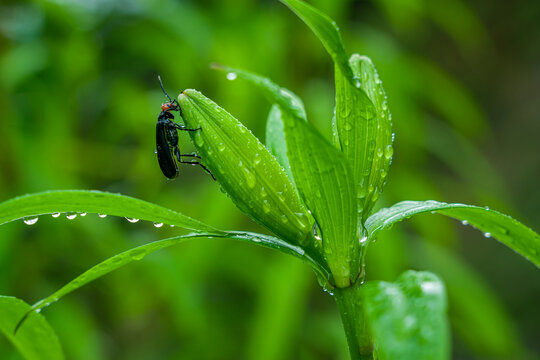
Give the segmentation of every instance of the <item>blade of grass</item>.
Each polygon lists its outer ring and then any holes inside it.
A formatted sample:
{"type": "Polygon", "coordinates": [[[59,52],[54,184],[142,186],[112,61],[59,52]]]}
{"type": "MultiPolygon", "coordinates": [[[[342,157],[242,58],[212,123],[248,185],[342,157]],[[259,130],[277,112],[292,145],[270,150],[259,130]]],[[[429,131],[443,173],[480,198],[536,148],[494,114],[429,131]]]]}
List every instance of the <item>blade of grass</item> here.
{"type": "Polygon", "coordinates": [[[0,225],[19,219],[60,212],[85,212],[111,215],[164,223],[195,231],[202,231],[219,234],[221,231],[192,218],[158,205],[124,195],[98,191],[76,190],[58,190],[26,195],[14,198],[0,203],[0,225]]]}
{"type": "Polygon", "coordinates": [[[290,244],[284,241],[274,237],[261,234],[246,232],[227,232],[219,235],[213,234],[197,233],[180,236],[157,241],[134,248],[111,257],[94,266],[80,275],[52,294],[34,304],[27,313],[19,318],[21,331],[25,326],[23,322],[28,318],[32,317],[31,314],[38,312],[70,293],[90,282],[132,262],[142,260],[145,256],[158,250],[182,243],[187,240],[204,237],[209,238],[225,238],[238,240],[256,244],[275,249],[287,254],[297,257],[305,262],[310,263],[316,272],[319,279],[328,279],[330,273],[316,265],[316,261],[309,257],[302,248],[290,244]]]}

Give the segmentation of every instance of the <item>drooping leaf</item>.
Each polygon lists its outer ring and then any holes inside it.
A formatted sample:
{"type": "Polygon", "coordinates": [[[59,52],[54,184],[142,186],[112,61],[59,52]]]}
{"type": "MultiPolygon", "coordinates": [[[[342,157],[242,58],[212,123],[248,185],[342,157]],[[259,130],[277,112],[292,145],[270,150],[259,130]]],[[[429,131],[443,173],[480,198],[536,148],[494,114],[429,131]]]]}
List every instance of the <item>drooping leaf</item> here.
{"type": "Polygon", "coordinates": [[[138,199],[123,195],[98,191],[76,190],[59,190],[26,195],[14,198],[0,203],[0,225],[17,219],[34,217],[45,214],[50,214],[58,212],[83,212],[104,214],[164,223],[195,231],[200,231],[221,233],[221,231],[192,218],[166,208],[138,199]]]}
{"type": "Polygon", "coordinates": [[[94,266],[80,275],[57,291],[33,305],[31,309],[26,312],[27,317],[20,316],[18,320],[25,320],[20,327],[22,330],[26,325],[27,318],[33,317],[33,313],[37,312],[57,301],[64,296],[72,292],[88,283],[101,277],[134,261],[142,260],[145,256],[158,250],[182,243],[187,240],[191,239],[204,237],[213,238],[226,238],[244,241],[275,249],[287,254],[294,256],[310,264],[316,272],[319,279],[328,279],[330,274],[315,260],[308,256],[302,248],[290,244],[280,239],[268,235],[246,232],[227,232],[219,235],[200,233],[190,234],[157,241],[137,247],[111,257],[94,266]]]}
{"type": "Polygon", "coordinates": [[[434,212],[460,220],[464,223],[475,227],[484,233],[485,237],[493,237],[523,256],[536,265],[540,267],[540,235],[518,221],[509,216],[490,209],[471,205],[444,203],[431,200],[427,201],[404,201],[396,204],[391,207],[382,209],[373,215],[367,220],[366,225],[370,239],[376,238],[378,232],[390,227],[395,223],[419,213],[434,212]]]}
{"type": "Polygon", "coordinates": [[[440,279],[432,273],[424,272],[407,271],[400,276],[395,283],[381,282],[369,282],[364,285],[361,290],[365,315],[373,335],[375,350],[379,359],[428,360],[444,360],[450,358],[450,339],[446,311],[446,294],[444,286],[440,279]]]}
{"type": "Polygon", "coordinates": [[[306,23],[319,39],[336,64],[347,79],[354,85],[355,80],[349,64],[337,24],[324,13],[302,1],[298,0],[279,0],[287,6],[299,17],[306,23]]]}
{"type": "Polygon", "coordinates": [[[14,330],[21,319],[27,312],[31,311],[31,307],[23,301],[14,297],[0,296],[0,328],[3,333],[16,348],[23,357],[28,360],[59,360],[64,359],[64,357],[58,338],[44,317],[40,314],[36,314],[29,319],[25,327],[20,329],[15,334],[14,330]]]}
{"type": "MultiPolygon", "coordinates": [[[[90,212],[132,218],[173,225],[195,231],[197,234],[189,235],[193,237],[225,237],[248,241],[280,251],[295,256],[305,251],[280,239],[265,235],[253,233],[231,232],[217,229],[179,213],[145,201],[118,194],[96,191],[72,190],[53,191],[26,195],[8,200],[0,204],[0,225],[12,221],[23,218],[32,218],[39,215],[61,212],[90,212]]],[[[315,252],[315,256],[306,253],[303,258],[306,262],[313,266],[317,274],[328,280],[328,272],[324,261],[315,252]]]]}
{"type": "Polygon", "coordinates": [[[351,84],[336,65],[335,72],[336,96],[336,112],[333,126],[341,149],[351,164],[357,183],[358,206],[364,221],[373,207],[384,185],[393,153],[392,144],[391,120],[382,83],[373,64],[369,58],[354,53],[350,59],[351,68],[358,81],[355,85],[351,84]]]}
{"type": "Polygon", "coordinates": [[[222,187],[241,210],[279,236],[295,244],[301,244],[307,248],[313,245],[311,230],[313,220],[301,202],[297,193],[280,165],[256,137],[234,117],[198,91],[189,89],[183,91],[178,98],[186,125],[191,128],[201,128],[200,131],[190,132],[203,162],[210,168],[222,187]]]}
{"type": "Polygon", "coordinates": [[[321,134],[300,116],[295,96],[288,90],[279,86],[268,79],[242,70],[226,68],[230,72],[234,72],[239,77],[252,83],[262,90],[269,99],[280,107],[281,117],[284,124],[287,152],[295,182],[300,194],[317,221],[322,233],[324,250],[328,264],[332,271],[336,285],[343,287],[354,281],[359,271],[360,263],[360,244],[357,240],[357,213],[354,177],[345,156],[333,145],[326,140],[321,134]]]}

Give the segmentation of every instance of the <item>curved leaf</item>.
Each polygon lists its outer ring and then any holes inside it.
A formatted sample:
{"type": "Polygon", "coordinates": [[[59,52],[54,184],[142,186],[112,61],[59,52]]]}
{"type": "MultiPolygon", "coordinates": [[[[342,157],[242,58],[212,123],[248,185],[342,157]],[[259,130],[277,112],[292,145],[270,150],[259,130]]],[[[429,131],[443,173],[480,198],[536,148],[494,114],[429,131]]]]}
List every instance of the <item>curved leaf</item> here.
{"type": "MultiPolygon", "coordinates": [[[[253,233],[234,232],[219,230],[182,214],[148,202],[122,195],[96,191],[72,190],[63,191],[54,191],[32,194],[19,197],[0,203],[0,225],[18,219],[59,212],[92,212],[139,219],[181,227],[195,231],[190,237],[225,237],[248,241],[272,248],[291,255],[297,256],[305,250],[289,244],[282,240],[271,236],[253,233]]],[[[323,275],[328,280],[328,272],[323,261],[310,257],[312,255],[305,255],[301,258],[311,264],[318,275],[323,275]]]]}
{"type": "Polygon", "coordinates": [[[390,227],[395,223],[419,213],[434,212],[460,220],[465,224],[469,224],[481,230],[486,237],[493,237],[523,256],[536,265],[540,267],[540,235],[518,221],[509,216],[490,209],[469,205],[444,203],[431,200],[427,201],[404,201],[396,204],[391,207],[382,209],[370,217],[365,223],[370,239],[376,238],[378,232],[390,227]]]}
{"type": "MultiPolygon", "coordinates": [[[[92,281],[134,261],[141,260],[147,255],[161,249],[176,245],[190,239],[205,237],[210,238],[226,238],[244,241],[275,249],[287,254],[292,255],[310,264],[315,270],[319,279],[329,279],[329,273],[313,259],[307,255],[303,249],[271,236],[261,234],[246,232],[227,232],[219,235],[204,233],[199,233],[184,235],[157,241],[134,248],[111,257],[94,266],[80,275],[70,282],[49,296],[37,302],[24,316],[20,316],[18,320],[24,321],[31,316],[32,312],[37,312],[57,301],[62,297],[92,281]]],[[[21,326],[22,329],[27,326],[21,326]]]]}
{"type": "Polygon", "coordinates": [[[28,360],[59,360],[64,359],[64,357],[60,344],[56,335],[46,320],[41,314],[37,314],[30,319],[24,328],[16,333],[13,332],[18,323],[25,314],[32,310],[28,304],[18,298],[5,296],[0,296],[0,329],[9,340],[17,349],[22,356],[28,360]]]}
{"type": "Polygon", "coordinates": [[[381,282],[368,282],[361,289],[364,311],[373,335],[375,348],[379,359],[426,360],[442,360],[450,358],[450,343],[449,328],[446,313],[446,294],[444,286],[440,279],[432,273],[424,272],[407,271],[400,276],[395,283],[381,282]]]}
{"type": "Polygon", "coordinates": [[[32,217],[59,212],[85,212],[111,215],[164,223],[195,231],[202,231],[219,234],[221,231],[192,218],[166,208],[141,200],[124,195],[98,191],[76,190],[58,190],[26,195],[14,198],[0,203],[0,225],[12,221],[26,217],[32,217]]]}
{"type": "Polygon", "coordinates": [[[296,0],[279,0],[287,6],[309,26],[322,43],[325,48],[332,58],[335,63],[350,82],[354,85],[355,79],[349,64],[339,31],[337,24],[324,13],[302,1],[296,0]]]}

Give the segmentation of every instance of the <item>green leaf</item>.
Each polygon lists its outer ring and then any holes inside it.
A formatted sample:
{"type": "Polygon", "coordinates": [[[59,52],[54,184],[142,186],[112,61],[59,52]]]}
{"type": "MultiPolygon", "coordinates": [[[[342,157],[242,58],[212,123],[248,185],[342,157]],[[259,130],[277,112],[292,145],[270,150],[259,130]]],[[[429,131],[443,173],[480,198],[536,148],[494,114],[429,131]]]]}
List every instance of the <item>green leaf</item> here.
{"type": "Polygon", "coordinates": [[[372,331],[375,348],[379,359],[424,360],[441,360],[450,358],[450,339],[446,311],[446,295],[444,286],[440,279],[432,273],[424,272],[407,271],[400,276],[395,283],[381,282],[368,282],[361,289],[365,314],[372,331]]]}
{"type": "Polygon", "coordinates": [[[392,140],[391,120],[382,83],[374,66],[369,58],[354,53],[349,60],[354,74],[359,81],[358,86],[352,86],[337,66],[335,75],[336,93],[336,113],[333,125],[338,138],[340,147],[351,164],[357,184],[358,207],[364,221],[368,216],[384,186],[393,153],[392,140]]]}
{"type": "Polygon", "coordinates": [[[198,91],[189,89],[183,91],[178,98],[186,125],[191,128],[201,128],[200,131],[190,132],[202,160],[213,172],[222,187],[241,210],[258,222],[279,236],[293,243],[307,247],[314,246],[311,231],[313,220],[301,202],[297,193],[280,165],[256,137],[234,117],[198,91]]]}
{"type": "Polygon", "coordinates": [[[29,319],[25,327],[20,329],[14,334],[14,330],[21,319],[27,313],[32,310],[30,306],[18,298],[5,296],[0,296],[0,328],[4,334],[26,360],[57,360],[64,359],[64,357],[58,338],[44,317],[40,314],[36,314],[29,319]]]}
{"type": "Polygon", "coordinates": [[[287,6],[299,17],[306,23],[319,39],[332,58],[334,62],[353,86],[356,80],[350,67],[337,24],[324,13],[302,1],[296,0],[279,0],[287,6]]]}
{"type": "Polygon", "coordinates": [[[450,312],[450,321],[455,334],[479,357],[485,358],[512,359],[527,359],[526,352],[516,328],[515,320],[510,315],[501,302],[500,297],[477,272],[454,252],[429,242],[417,242],[410,252],[414,260],[414,266],[429,269],[437,273],[443,280],[447,289],[450,312]]]}
{"type": "MultiPolygon", "coordinates": [[[[122,195],[96,191],[72,190],[52,191],[27,195],[8,200],[0,204],[0,225],[17,219],[34,217],[40,215],[58,212],[90,212],[144,220],[176,226],[192,230],[199,234],[188,235],[194,237],[225,237],[248,241],[264,246],[272,248],[291,255],[297,256],[306,251],[273,237],[259,234],[225,231],[217,229],[179,213],[148,202],[122,195]]],[[[328,279],[329,275],[324,261],[316,255],[306,254],[301,258],[312,265],[318,275],[328,279]]]]}
{"type": "Polygon", "coordinates": [[[283,121],[280,109],[278,105],[274,103],[269,113],[266,128],[266,146],[270,152],[284,169],[291,182],[295,185],[290,164],[288,158],[285,138],[283,121]]]}
{"type": "Polygon", "coordinates": [[[309,257],[302,248],[290,244],[284,241],[274,237],[261,234],[246,232],[227,232],[219,235],[200,233],[185,235],[162,240],[149,243],[129,250],[111,257],[94,266],[49,296],[37,302],[28,313],[38,311],[48,306],[57,301],[62,297],[90,282],[134,261],[141,260],[147,255],[161,249],[176,245],[190,239],[205,237],[212,238],[229,238],[256,244],[278,250],[282,252],[296,257],[311,264],[314,268],[319,278],[325,279],[329,279],[329,274],[324,268],[319,266],[315,260],[309,257]]]}
{"type": "Polygon", "coordinates": [[[0,225],[14,220],[59,212],[85,212],[112,215],[165,223],[196,231],[202,231],[219,234],[223,232],[201,222],[171,210],[145,201],[122,195],[98,191],[74,190],[62,190],[58,191],[51,191],[21,196],[0,203],[0,225]]]}
{"type": "Polygon", "coordinates": [[[290,91],[279,86],[268,79],[242,70],[226,68],[230,72],[236,73],[238,77],[247,80],[261,89],[271,102],[278,104],[284,124],[287,152],[296,184],[300,194],[317,221],[322,233],[324,251],[328,264],[332,271],[336,285],[340,287],[344,287],[355,281],[360,269],[360,244],[357,240],[357,208],[355,192],[355,186],[353,174],[345,157],[335,146],[330,143],[315,129],[301,117],[297,99],[290,91]]]}
{"type": "Polygon", "coordinates": [[[505,214],[486,208],[469,205],[444,203],[431,200],[427,201],[404,201],[396,204],[391,207],[383,209],[372,215],[366,222],[366,226],[370,239],[376,238],[378,232],[390,227],[395,223],[419,213],[434,212],[460,220],[465,224],[471,225],[482,231],[486,237],[493,237],[534,263],[537,267],[540,266],[540,235],[518,221],[505,214]]]}

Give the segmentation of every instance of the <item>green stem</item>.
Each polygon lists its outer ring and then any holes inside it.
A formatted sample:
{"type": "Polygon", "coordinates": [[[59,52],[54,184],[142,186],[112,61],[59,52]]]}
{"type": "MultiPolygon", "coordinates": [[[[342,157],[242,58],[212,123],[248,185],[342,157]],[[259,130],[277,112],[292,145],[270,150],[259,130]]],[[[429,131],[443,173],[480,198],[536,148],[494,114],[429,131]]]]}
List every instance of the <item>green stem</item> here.
{"type": "Polygon", "coordinates": [[[335,299],[338,306],[348,343],[351,360],[373,360],[373,348],[371,338],[366,325],[361,305],[361,299],[359,295],[360,282],[346,288],[336,288],[334,294],[335,299]]]}

